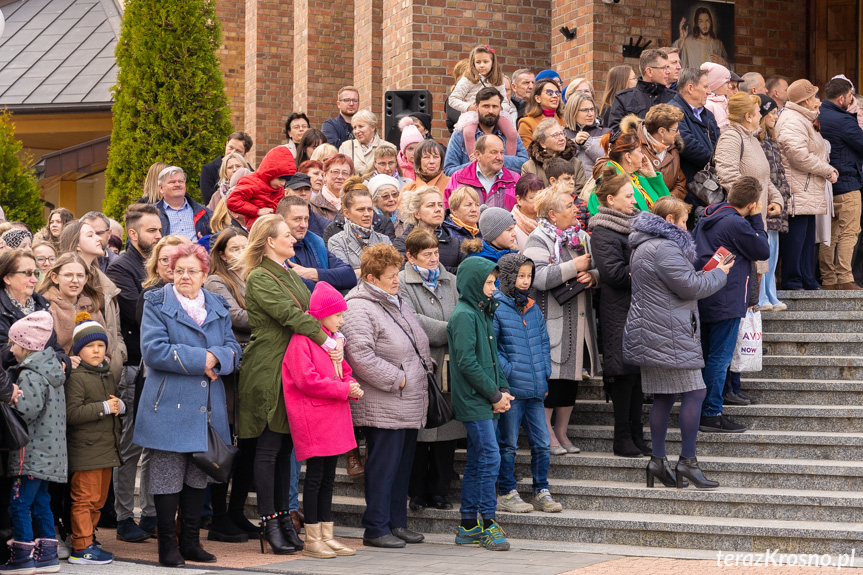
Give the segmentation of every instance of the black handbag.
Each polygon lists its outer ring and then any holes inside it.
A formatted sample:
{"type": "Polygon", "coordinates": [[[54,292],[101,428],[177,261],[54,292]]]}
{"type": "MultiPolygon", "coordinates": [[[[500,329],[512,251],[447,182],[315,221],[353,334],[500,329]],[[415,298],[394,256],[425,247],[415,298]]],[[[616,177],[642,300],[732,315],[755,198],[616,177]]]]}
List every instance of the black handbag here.
{"type": "Polygon", "coordinates": [[[210,422],[210,387],[208,387],[207,424],[207,436],[208,446],[206,451],[192,453],[192,461],[195,465],[218,483],[224,483],[228,481],[235,458],[239,450],[236,446],[227,444],[222,439],[210,422]]]}
{"type": "Polygon", "coordinates": [[[586,289],[587,285],[578,281],[574,278],[571,279],[556,287],[548,290],[561,307],[586,289]]]}
{"type": "Polygon", "coordinates": [[[428,367],[422,355],[419,351],[412,337],[404,328],[386,309],[381,306],[387,314],[399,327],[410,341],[426,373],[427,379],[428,394],[429,402],[427,412],[427,421],[424,429],[431,429],[443,426],[454,419],[454,414],[450,405],[440,388],[438,387],[435,376],[428,367]]]}
{"type": "Polygon", "coordinates": [[[26,423],[18,412],[8,404],[4,403],[0,403],[0,450],[7,450],[16,451],[26,446],[30,441],[28,428],[26,423]]]}
{"type": "MultiPolygon", "coordinates": [[[[707,206],[725,201],[728,192],[722,186],[719,178],[716,172],[714,160],[715,152],[715,148],[708,163],[705,168],[695,174],[692,179],[687,184],[687,189],[691,193],[702,203],[707,206]]],[[[745,144],[741,135],[741,147],[739,160],[742,160],[745,144]]]]}

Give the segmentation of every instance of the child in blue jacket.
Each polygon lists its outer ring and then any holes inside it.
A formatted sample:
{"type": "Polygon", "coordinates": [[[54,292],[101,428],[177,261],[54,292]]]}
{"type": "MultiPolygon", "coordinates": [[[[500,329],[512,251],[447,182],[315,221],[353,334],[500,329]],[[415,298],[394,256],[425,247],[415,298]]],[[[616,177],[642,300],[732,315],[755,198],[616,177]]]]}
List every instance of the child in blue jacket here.
{"type": "Polygon", "coordinates": [[[529,259],[518,253],[505,255],[499,259],[499,289],[493,296],[499,303],[493,323],[498,345],[499,364],[510,386],[510,393],[516,398],[510,402],[510,409],[500,415],[498,426],[501,463],[498,478],[498,511],[526,513],[534,509],[546,512],[560,512],[563,506],[552,499],[548,489],[548,475],[550,456],[550,439],[546,422],[544,400],[548,392],[547,381],[551,374],[550,342],[543,313],[527,294],[534,280],[534,263],[529,259]],[[514,476],[514,463],[520,426],[525,428],[530,446],[534,496],[532,505],[523,501],[518,493],[514,476]]]}

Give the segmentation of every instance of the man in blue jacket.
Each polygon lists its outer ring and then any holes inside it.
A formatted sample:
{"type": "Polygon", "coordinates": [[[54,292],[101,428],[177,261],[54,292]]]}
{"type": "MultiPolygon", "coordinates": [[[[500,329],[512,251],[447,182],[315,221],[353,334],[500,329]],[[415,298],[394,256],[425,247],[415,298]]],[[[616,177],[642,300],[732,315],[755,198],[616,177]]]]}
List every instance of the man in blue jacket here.
{"type": "Polygon", "coordinates": [[[311,292],[315,285],[318,281],[325,281],[344,294],[356,285],[356,275],[353,269],[327,249],[322,239],[315,234],[308,231],[309,215],[308,205],[302,198],[295,196],[287,196],[278,203],[276,213],[284,218],[292,235],[296,241],[294,245],[295,256],[285,262],[299,275],[311,292]]]}
{"type": "MultiPolygon", "coordinates": [[[[679,132],[685,146],[680,153],[682,169],[688,181],[692,181],[693,176],[705,167],[712,157],[720,132],[714,116],[705,106],[708,94],[707,72],[703,70],[686,68],[680,74],[677,87],[679,92],[669,103],[681,109],[684,115],[678,126],[679,132]]],[[[705,207],[689,192],[686,201],[696,207],[705,207]]]]}
{"type": "Polygon", "coordinates": [[[757,278],[753,272],[753,262],[769,259],[769,247],[762,217],[761,184],[754,178],[746,176],[738,179],[731,188],[727,201],[707,207],[694,232],[697,252],[696,268],[702,268],[721,246],[735,256],[734,265],[729,273],[726,285],[711,296],[699,301],[699,312],[701,320],[701,340],[705,366],[702,371],[706,389],[699,430],[705,432],[741,433],[748,428],[722,416],[723,400],[722,394],[727,371],[732,359],[741,319],[747,314],[749,292],[758,289],[757,278]]]}
{"type": "Polygon", "coordinates": [[[824,289],[845,290],[861,290],[854,280],[863,280],[863,253],[859,250],[852,266],[852,258],[861,228],[861,187],[863,183],[863,131],[858,125],[856,116],[846,111],[855,102],[852,82],[838,76],[825,84],[825,100],[821,105],[819,119],[821,134],[831,144],[830,165],[838,171],[838,180],[833,184],[834,214],[831,223],[831,240],[829,246],[822,243],[819,250],[819,259],[824,289]]]}

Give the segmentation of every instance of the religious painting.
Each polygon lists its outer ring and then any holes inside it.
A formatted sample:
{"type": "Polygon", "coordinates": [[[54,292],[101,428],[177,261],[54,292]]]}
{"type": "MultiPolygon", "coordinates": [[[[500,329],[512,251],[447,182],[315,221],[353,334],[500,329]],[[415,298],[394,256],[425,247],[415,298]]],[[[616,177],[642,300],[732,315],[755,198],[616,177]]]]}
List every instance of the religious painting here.
{"type": "Polygon", "coordinates": [[[734,50],[734,35],[735,27],[734,2],[677,0],[671,0],[673,46],[678,48],[681,60],[681,65],[685,68],[699,68],[703,62],[714,62],[733,70],[734,50]]]}

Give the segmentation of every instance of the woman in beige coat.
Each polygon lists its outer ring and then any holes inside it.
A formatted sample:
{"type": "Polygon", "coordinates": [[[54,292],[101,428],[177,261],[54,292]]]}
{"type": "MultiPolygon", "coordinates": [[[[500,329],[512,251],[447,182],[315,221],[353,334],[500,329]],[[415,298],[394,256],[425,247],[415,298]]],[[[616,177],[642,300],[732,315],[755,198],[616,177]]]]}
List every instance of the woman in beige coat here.
{"type": "Polygon", "coordinates": [[[374,163],[375,151],[382,146],[390,147],[395,150],[396,148],[393,144],[381,138],[377,132],[377,116],[368,110],[361,110],[352,117],[351,122],[353,129],[353,138],[342,143],[338,152],[352,159],[355,175],[364,175],[374,163]]]}
{"type": "Polygon", "coordinates": [[[791,193],[788,206],[789,220],[789,233],[780,235],[780,250],[782,257],[782,288],[788,290],[814,290],[821,289],[814,276],[815,246],[815,215],[824,214],[827,208],[825,193],[826,180],[836,183],[839,174],[829,163],[829,156],[825,142],[814,123],[817,117],[820,101],[817,96],[818,89],[806,79],[794,81],[788,89],[788,101],[775,126],[776,138],[781,148],[783,164],[791,193]]]}

